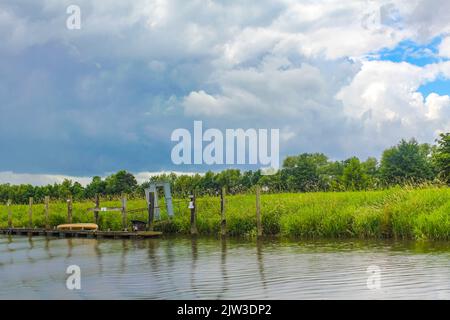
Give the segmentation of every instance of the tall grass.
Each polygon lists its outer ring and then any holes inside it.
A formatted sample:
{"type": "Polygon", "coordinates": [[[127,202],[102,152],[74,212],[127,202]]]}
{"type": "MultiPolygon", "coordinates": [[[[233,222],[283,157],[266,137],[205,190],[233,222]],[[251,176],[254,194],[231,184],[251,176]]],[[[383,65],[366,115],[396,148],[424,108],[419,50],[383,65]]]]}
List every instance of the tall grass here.
{"type": "MultiPolygon", "coordinates": [[[[450,188],[432,188],[428,187],[423,189],[397,188],[381,191],[351,192],[339,192],[265,194],[261,197],[262,222],[264,234],[306,238],[393,238],[450,240],[450,188]]],[[[226,197],[226,209],[227,231],[230,236],[256,235],[255,195],[236,195],[226,197]]],[[[218,234],[220,230],[220,202],[218,197],[204,197],[197,200],[197,227],[200,234],[218,234]]],[[[188,233],[190,229],[190,213],[186,201],[179,202],[175,201],[175,217],[169,221],[163,203],[161,205],[162,221],[156,224],[156,228],[167,233],[188,233]]],[[[100,229],[118,230],[122,228],[120,212],[100,212],[100,229]]],[[[93,222],[93,213],[86,210],[94,204],[87,202],[73,203],[73,222],[93,222]]],[[[67,203],[51,203],[49,224],[53,226],[66,222],[67,214],[67,203]]],[[[12,205],[14,227],[28,226],[28,205],[12,205]]],[[[33,205],[33,224],[37,227],[45,227],[44,208],[42,204],[33,205]]],[[[0,227],[7,227],[7,208],[3,204],[0,208],[0,227]]],[[[128,202],[128,209],[142,208],[146,206],[145,200],[132,200],[128,202]]],[[[128,213],[128,219],[146,220],[146,212],[128,213]]],[[[120,206],[120,201],[104,201],[101,206],[120,206]]]]}

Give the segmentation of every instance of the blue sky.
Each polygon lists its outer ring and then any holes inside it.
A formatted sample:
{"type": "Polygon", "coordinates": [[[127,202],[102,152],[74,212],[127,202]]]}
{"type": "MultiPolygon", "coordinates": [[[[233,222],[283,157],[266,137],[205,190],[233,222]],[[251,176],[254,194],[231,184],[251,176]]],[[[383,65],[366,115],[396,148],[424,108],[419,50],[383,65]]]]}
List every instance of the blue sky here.
{"type": "Polygon", "coordinates": [[[271,0],[245,2],[237,1],[125,0],[120,2],[76,0],[81,12],[81,29],[72,31],[66,27],[67,8],[73,1],[33,0],[3,0],[0,5],[0,146],[0,182],[19,182],[30,180],[37,184],[68,176],[75,178],[106,174],[122,169],[138,173],[166,171],[194,171],[217,170],[223,167],[173,165],[170,156],[174,143],[170,141],[171,132],[178,128],[192,129],[194,120],[202,120],[205,127],[218,129],[255,128],[280,129],[280,156],[309,152],[323,152],[335,159],[344,159],[353,155],[361,157],[380,156],[381,151],[402,139],[414,137],[423,142],[433,142],[439,132],[450,131],[450,3],[434,0],[398,1],[305,1],[271,0]]]}
{"type": "Polygon", "coordinates": [[[439,56],[439,46],[442,42],[442,37],[440,36],[431,40],[430,42],[422,44],[409,40],[401,41],[396,47],[392,48],[384,48],[376,52],[379,60],[385,60],[395,62],[400,62],[404,61],[414,65],[421,66],[442,61],[443,58],[439,56]]]}
{"type": "MultiPolygon", "coordinates": [[[[395,48],[384,48],[375,53],[373,60],[384,60],[398,63],[403,62],[418,66],[424,66],[439,63],[444,61],[448,61],[448,57],[443,57],[439,55],[439,47],[442,43],[443,37],[441,35],[426,43],[418,43],[411,40],[407,40],[400,42],[395,48]]],[[[439,76],[434,80],[429,82],[419,87],[418,91],[427,96],[431,93],[436,93],[440,95],[450,95],[450,78],[443,76],[439,76]]]]}

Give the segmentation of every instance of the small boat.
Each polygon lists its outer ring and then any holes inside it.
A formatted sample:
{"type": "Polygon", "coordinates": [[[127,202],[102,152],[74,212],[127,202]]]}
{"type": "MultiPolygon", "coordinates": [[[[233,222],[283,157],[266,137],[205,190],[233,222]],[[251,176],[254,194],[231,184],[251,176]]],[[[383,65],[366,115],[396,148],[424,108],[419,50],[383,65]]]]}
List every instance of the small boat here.
{"type": "Polygon", "coordinates": [[[82,230],[97,231],[98,229],[98,225],[93,223],[76,223],[74,224],[62,224],[57,226],[57,230],[82,230]]]}

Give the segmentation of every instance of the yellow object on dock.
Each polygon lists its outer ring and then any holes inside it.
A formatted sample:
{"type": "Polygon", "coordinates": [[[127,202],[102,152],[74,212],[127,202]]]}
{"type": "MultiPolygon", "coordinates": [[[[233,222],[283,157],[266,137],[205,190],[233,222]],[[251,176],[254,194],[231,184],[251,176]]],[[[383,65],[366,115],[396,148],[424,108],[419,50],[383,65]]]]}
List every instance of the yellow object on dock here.
{"type": "MultiPolygon", "coordinates": [[[[139,232],[117,231],[100,231],[96,229],[79,229],[81,225],[87,225],[85,224],[76,224],[74,225],[60,225],[57,230],[51,230],[32,228],[0,228],[0,234],[15,235],[38,236],[63,237],[70,238],[74,237],[77,238],[98,238],[121,239],[140,239],[161,237],[162,232],[156,231],[143,231],[139,232]]],[[[96,226],[95,224],[89,224],[92,228],[96,226]]]]}
{"type": "Polygon", "coordinates": [[[57,230],[90,230],[94,231],[98,230],[98,225],[93,223],[78,223],[74,224],[65,224],[59,225],[57,226],[57,230]]]}

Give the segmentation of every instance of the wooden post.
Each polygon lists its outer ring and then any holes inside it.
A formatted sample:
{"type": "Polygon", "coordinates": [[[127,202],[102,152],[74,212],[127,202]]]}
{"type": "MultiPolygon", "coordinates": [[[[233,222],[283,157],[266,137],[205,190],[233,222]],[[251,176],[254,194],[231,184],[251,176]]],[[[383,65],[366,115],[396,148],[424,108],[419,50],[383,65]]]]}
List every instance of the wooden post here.
{"type": "Polygon", "coordinates": [[[12,211],[10,205],[11,207],[11,200],[9,200],[7,201],[8,215],[8,227],[11,228],[13,227],[12,220],[12,211]]]}
{"type": "Polygon", "coordinates": [[[225,200],[226,190],[224,186],[221,190],[220,198],[221,202],[221,235],[224,236],[226,235],[226,224],[225,205],[225,200]]]}
{"type": "Polygon", "coordinates": [[[122,205],[122,220],[123,230],[126,231],[127,231],[127,219],[126,204],[127,202],[126,195],[122,195],[122,201],[121,199],[122,205]]]}
{"type": "Polygon", "coordinates": [[[257,229],[257,233],[258,237],[261,237],[263,232],[262,227],[261,217],[260,202],[260,187],[258,184],[256,187],[256,211],[257,229]]]}
{"type": "Polygon", "coordinates": [[[30,197],[29,200],[29,220],[28,227],[31,228],[33,227],[32,211],[34,210],[32,210],[33,204],[33,197],[30,197]]]}
{"type": "Polygon", "coordinates": [[[44,198],[45,203],[44,207],[45,215],[45,227],[47,230],[50,229],[49,222],[49,196],[45,196],[45,200],[44,198]]]}
{"type": "Polygon", "coordinates": [[[95,196],[95,209],[94,214],[95,224],[99,225],[98,224],[99,222],[99,215],[100,205],[99,196],[97,193],[95,196]]]}
{"type": "Polygon", "coordinates": [[[189,206],[191,211],[191,216],[190,220],[191,226],[191,235],[197,235],[198,233],[197,227],[196,224],[196,207],[195,198],[195,194],[192,194],[190,197],[191,201],[189,206]]]}
{"type": "Polygon", "coordinates": [[[147,227],[148,231],[153,231],[154,229],[153,222],[154,218],[155,200],[155,196],[153,192],[150,192],[149,194],[148,213],[148,223],[147,227]]]}
{"type": "Polygon", "coordinates": [[[70,225],[72,222],[72,196],[69,196],[68,200],[67,201],[67,208],[68,212],[67,221],[70,225]]]}

